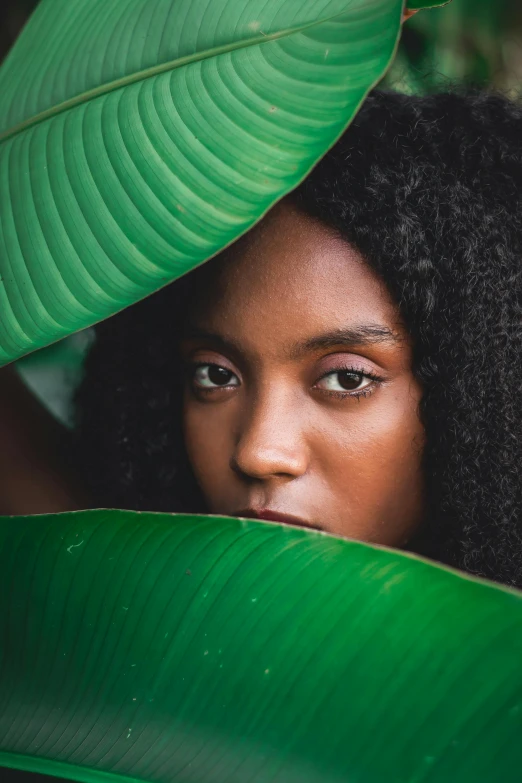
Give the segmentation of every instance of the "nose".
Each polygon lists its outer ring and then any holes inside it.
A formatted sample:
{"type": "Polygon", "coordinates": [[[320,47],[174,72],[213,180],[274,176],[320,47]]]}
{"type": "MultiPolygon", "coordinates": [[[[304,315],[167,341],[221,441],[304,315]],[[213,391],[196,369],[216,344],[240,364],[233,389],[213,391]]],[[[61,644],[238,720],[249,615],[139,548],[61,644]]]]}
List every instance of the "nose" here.
{"type": "Polygon", "coordinates": [[[245,408],[237,435],[235,447],[231,460],[231,468],[244,478],[255,480],[267,480],[278,477],[292,479],[304,475],[308,466],[308,451],[306,442],[303,411],[293,395],[284,391],[269,387],[266,391],[245,408]]]}

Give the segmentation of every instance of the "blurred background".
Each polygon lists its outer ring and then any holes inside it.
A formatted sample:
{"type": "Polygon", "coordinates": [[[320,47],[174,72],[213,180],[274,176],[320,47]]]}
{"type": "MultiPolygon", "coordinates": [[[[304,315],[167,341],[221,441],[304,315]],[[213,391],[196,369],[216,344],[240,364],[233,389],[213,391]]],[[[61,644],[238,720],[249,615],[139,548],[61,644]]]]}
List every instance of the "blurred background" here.
{"type": "Polygon", "coordinates": [[[441,90],[455,84],[467,84],[480,87],[497,89],[513,98],[519,98],[522,92],[522,0],[453,0],[448,5],[419,13],[405,24],[397,56],[393,66],[385,81],[395,89],[413,93],[427,93],[441,90]]]}
{"type": "MultiPolygon", "coordinates": [[[[464,84],[499,90],[516,100],[522,96],[522,0],[453,0],[447,6],[421,12],[405,24],[396,60],[384,81],[385,86],[409,93],[428,93],[450,88],[455,85],[464,84]]],[[[70,405],[71,389],[77,384],[81,374],[82,357],[93,338],[91,330],[77,334],[17,362],[17,368],[26,382],[55,415],[66,424],[70,423],[72,411],[70,405]]],[[[39,0],[3,0],[0,16],[0,62],[5,56],[39,0]]]]}

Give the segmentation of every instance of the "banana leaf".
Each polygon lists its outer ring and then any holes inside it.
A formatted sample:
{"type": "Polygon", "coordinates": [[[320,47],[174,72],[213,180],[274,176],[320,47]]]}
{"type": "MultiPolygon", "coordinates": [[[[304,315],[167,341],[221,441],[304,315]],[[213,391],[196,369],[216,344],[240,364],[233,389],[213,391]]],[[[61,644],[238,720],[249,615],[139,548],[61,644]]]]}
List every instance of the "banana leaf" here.
{"type": "Polygon", "coordinates": [[[343,131],[370,89],[390,66],[399,39],[403,0],[166,0],[41,0],[0,70],[0,366],[99,321],[143,298],[210,258],[251,227],[279,199],[298,184],[343,131]]]}
{"type": "Polygon", "coordinates": [[[49,516],[0,518],[0,766],[55,775],[86,783],[145,781],[149,783],[275,783],[518,783],[522,766],[522,594],[441,567],[411,555],[273,523],[236,519],[97,510],[49,516]]]}

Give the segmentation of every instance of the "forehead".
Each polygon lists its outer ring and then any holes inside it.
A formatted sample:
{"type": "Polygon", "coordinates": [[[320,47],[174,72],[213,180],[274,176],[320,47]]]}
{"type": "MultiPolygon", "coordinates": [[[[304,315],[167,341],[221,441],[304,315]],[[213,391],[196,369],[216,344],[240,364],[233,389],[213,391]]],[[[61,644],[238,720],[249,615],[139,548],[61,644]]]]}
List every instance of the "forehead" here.
{"type": "Polygon", "coordinates": [[[206,329],[233,336],[247,343],[265,342],[272,347],[325,332],[370,323],[396,330],[401,329],[399,312],[384,284],[363,259],[357,250],[326,225],[298,211],[291,203],[283,201],[274,207],[257,226],[228,250],[224,257],[208,264],[206,282],[197,293],[192,321],[206,329]]]}

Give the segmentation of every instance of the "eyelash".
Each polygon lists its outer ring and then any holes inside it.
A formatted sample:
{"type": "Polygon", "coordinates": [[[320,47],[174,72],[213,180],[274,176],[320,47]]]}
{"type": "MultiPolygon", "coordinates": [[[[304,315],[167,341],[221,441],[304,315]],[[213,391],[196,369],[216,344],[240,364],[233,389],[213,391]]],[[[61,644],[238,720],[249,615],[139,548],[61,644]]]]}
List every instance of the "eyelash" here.
{"type": "Polygon", "coordinates": [[[347,391],[341,391],[322,389],[318,390],[323,394],[338,399],[344,399],[348,397],[359,399],[363,397],[368,397],[372,395],[376,389],[377,385],[383,382],[384,378],[370,371],[352,366],[353,367],[339,367],[324,374],[315,382],[317,383],[321,380],[331,375],[344,372],[365,378],[371,379],[372,383],[359,390],[347,391]]]}
{"type": "MultiPolygon", "coordinates": [[[[317,389],[324,395],[338,399],[368,397],[375,392],[376,386],[384,381],[385,379],[375,373],[352,366],[353,367],[340,367],[323,374],[316,382],[317,383],[327,377],[335,374],[345,372],[371,379],[372,383],[360,390],[347,391],[342,391],[322,389],[317,389]]],[[[204,367],[217,367],[232,372],[226,368],[211,362],[201,362],[196,364],[191,364],[189,368],[190,372],[190,379],[194,389],[200,394],[211,394],[217,391],[232,387],[222,386],[208,387],[196,386],[194,381],[195,375],[198,369],[204,367]]]]}

